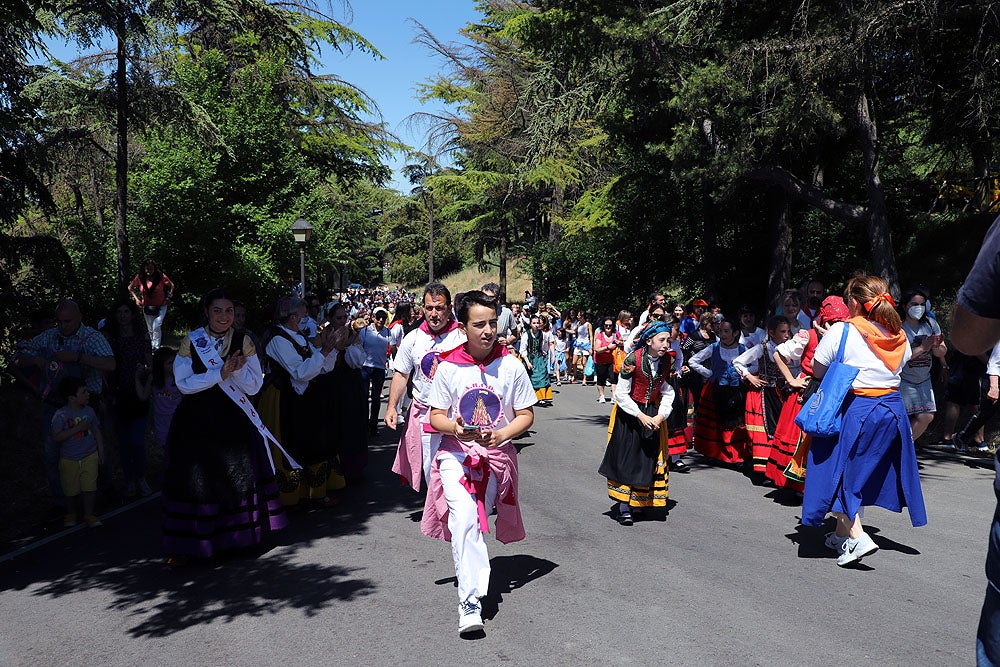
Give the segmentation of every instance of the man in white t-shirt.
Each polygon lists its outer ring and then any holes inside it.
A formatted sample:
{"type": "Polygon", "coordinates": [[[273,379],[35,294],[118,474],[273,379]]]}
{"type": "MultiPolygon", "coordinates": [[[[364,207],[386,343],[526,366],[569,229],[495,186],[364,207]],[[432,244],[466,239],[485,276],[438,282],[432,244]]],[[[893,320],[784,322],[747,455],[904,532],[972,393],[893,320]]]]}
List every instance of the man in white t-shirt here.
{"type": "Polygon", "coordinates": [[[536,396],[523,364],[507,353],[506,346],[497,339],[497,303],[483,291],[466,292],[456,311],[467,342],[441,355],[440,366],[432,384],[429,400],[431,425],[443,435],[431,467],[421,527],[423,534],[451,542],[459,595],[459,634],[483,631],[481,600],[489,588],[490,564],[483,532],[490,532],[488,517],[495,506],[497,514],[495,532],[497,539],[507,544],[525,538],[517,497],[517,453],[511,441],[531,427],[536,396]]]}
{"type": "Polygon", "coordinates": [[[431,384],[438,367],[440,353],[456,347],[466,340],[452,316],[451,293],[443,284],[435,282],[427,285],[423,297],[424,320],[421,325],[404,336],[393,360],[393,373],[385,415],[385,425],[396,431],[399,417],[398,409],[406,393],[408,383],[412,377],[412,401],[408,419],[400,440],[392,470],[401,476],[416,491],[420,490],[421,472],[426,479],[441,436],[431,428],[428,422],[428,400],[431,384]]]}

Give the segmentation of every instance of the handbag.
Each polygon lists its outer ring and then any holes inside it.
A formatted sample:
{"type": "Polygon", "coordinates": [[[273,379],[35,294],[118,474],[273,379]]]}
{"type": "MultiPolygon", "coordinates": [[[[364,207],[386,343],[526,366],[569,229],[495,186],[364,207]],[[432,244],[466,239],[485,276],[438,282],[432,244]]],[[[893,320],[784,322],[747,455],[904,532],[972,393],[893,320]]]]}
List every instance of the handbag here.
{"type": "Polygon", "coordinates": [[[851,325],[845,323],[837,355],[821,381],[818,388],[796,417],[795,422],[803,432],[815,437],[830,437],[839,434],[843,417],[843,404],[860,369],[843,363],[844,352],[851,325]]]}
{"type": "Polygon", "coordinates": [[[588,355],[588,360],[584,368],[584,376],[589,377],[596,375],[596,367],[593,359],[593,355],[588,355]]]}
{"type": "Polygon", "coordinates": [[[627,356],[623,348],[617,348],[612,352],[613,360],[613,368],[615,373],[620,373],[625,359],[627,356]]]}

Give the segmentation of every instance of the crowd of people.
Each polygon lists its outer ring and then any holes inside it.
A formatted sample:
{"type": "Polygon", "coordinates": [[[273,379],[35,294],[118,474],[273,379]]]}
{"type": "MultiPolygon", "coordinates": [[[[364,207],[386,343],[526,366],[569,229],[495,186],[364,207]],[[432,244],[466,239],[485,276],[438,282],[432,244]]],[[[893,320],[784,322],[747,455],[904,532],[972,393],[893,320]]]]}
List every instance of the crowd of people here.
{"type": "Polygon", "coordinates": [[[772,484],[802,497],[802,523],[819,527],[831,512],[837,524],[824,540],[842,567],[856,563],[879,549],[860,523],[864,506],[908,511],[913,526],[926,524],[914,444],[934,417],[941,388],[947,391],[944,436],[937,446],[979,455],[988,452],[982,429],[999,401],[1000,345],[988,356],[968,356],[947,348],[925,289],[910,289],[897,304],[880,278],[856,274],[841,294],[828,294],[817,280],[783,293],[778,310],[759,325],[755,308],[740,306],[732,317],[704,298],[669,305],[663,293],[653,293],[638,314],[626,309],[601,317],[540,300],[528,291],[522,303],[502,304],[499,284],[453,296],[443,283],[429,283],[420,297],[402,290],[357,289],[335,294],[287,294],[276,301],[267,327],[251,332],[244,304],[223,289],[211,290],[200,301],[204,325],[184,335],[176,349],[163,344],[162,325],[175,286],[150,258],[129,287],[131,299],[119,302],[97,329],[83,324],[79,305],[69,300],[57,304],[54,320],[23,342],[13,363],[22,382],[41,400],[46,469],[53,498],[65,509],[64,525],[101,525],[95,511],[96,492],[109,481],[106,435],[112,433],[127,496],[151,494],[146,459],[148,437],[163,449],[163,549],[175,567],[231,548],[253,546],[288,523],[288,507],[337,505],[340,488],[365,482],[369,440],[383,427],[400,436],[392,470],[415,491],[427,490],[421,528],[426,535],[450,541],[458,579],[460,632],[482,631],[480,599],[489,587],[489,560],[483,536],[493,513],[501,542],[525,537],[518,502],[517,452],[511,443],[534,423],[534,408],[553,406],[553,386],[578,383],[595,387],[593,401],[610,405],[604,459],[594,465],[605,480],[613,518],[624,527],[668,505],[670,472],[690,473],[686,458],[693,449],[703,462],[740,469],[759,484],[772,484]],[[802,419],[837,382],[842,389],[837,433],[815,432],[802,419]],[[379,422],[386,378],[390,379],[383,422],[379,422]]]}

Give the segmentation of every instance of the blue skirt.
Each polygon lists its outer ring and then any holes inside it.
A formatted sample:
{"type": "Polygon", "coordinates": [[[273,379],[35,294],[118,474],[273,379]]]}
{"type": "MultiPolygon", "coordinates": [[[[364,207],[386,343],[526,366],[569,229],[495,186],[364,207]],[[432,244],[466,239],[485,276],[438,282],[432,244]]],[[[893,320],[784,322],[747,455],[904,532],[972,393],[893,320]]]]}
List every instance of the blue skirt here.
{"type": "Polygon", "coordinates": [[[878,506],[898,513],[906,506],[913,526],[923,526],[927,522],[909,421],[899,392],[894,392],[881,397],[864,397],[849,395],[840,435],[832,438],[813,438],[809,453],[802,511],[802,524],[820,527],[829,511],[839,512],[853,518],[863,506],[878,506]]]}

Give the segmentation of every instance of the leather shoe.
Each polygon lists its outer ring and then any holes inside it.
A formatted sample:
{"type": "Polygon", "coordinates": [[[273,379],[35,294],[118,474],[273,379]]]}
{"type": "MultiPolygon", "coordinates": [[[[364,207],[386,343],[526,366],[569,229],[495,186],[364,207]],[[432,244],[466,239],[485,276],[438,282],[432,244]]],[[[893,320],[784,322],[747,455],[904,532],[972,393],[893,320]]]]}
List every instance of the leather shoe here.
{"type": "Polygon", "coordinates": [[[682,460],[679,460],[670,462],[670,471],[673,472],[683,473],[686,474],[690,472],[691,468],[682,460]]]}

